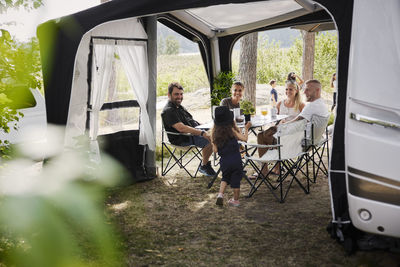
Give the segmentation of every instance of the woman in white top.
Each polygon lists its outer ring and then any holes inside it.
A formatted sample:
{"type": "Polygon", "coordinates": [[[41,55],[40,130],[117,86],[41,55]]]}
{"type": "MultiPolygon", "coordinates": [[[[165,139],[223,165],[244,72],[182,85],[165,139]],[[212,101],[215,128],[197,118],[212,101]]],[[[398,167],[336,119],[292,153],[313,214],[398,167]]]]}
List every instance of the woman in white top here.
{"type": "Polygon", "coordinates": [[[289,80],[287,80],[285,84],[286,84],[286,94],[287,98],[285,100],[278,102],[277,107],[278,114],[283,115],[289,115],[289,117],[285,119],[285,121],[289,121],[295,118],[303,109],[305,105],[302,101],[301,98],[300,94],[299,87],[296,82],[289,80]]]}

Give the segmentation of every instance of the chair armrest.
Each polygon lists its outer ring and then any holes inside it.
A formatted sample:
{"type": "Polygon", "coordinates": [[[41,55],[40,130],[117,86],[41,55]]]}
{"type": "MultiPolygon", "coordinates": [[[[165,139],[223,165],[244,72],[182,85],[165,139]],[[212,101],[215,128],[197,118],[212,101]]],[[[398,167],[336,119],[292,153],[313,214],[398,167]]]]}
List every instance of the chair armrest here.
{"type": "Polygon", "coordinates": [[[260,148],[277,148],[283,146],[279,144],[273,145],[267,145],[259,144],[251,143],[247,143],[242,141],[238,141],[238,143],[244,146],[248,146],[260,148]]]}
{"type": "Polygon", "coordinates": [[[188,133],[178,133],[174,132],[164,131],[165,133],[173,135],[179,135],[188,136],[192,136],[192,134],[188,133]]]}

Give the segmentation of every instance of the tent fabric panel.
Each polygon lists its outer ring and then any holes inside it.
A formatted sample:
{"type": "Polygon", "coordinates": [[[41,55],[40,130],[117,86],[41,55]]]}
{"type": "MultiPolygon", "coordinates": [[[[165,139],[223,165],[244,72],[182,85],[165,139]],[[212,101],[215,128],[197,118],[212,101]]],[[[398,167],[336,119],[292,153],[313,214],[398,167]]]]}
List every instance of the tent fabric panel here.
{"type": "MultiPolygon", "coordinates": [[[[66,111],[67,113],[67,117],[65,137],[65,142],[66,146],[73,147],[77,141],[73,140],[75,136],[83,135],[86,129],[88,94],[88,72],[89,52],[90,41],[93,36],[116,36],[113,29],[118,27],[126,28],[126,32],[121,36],[127,38],[136,38],[147,39],[147,35],[137,18],[131,18],[127,19],[117,20],[101,24],[95,27],[95,28],[83,35],[82,39],[79,45],[75,59],[74,71],[72,79],[72,84],[70,94],[69,106],[66,111]]],[[[104,42],[115,43],[111,40],[97,40],[94,42],[104,42]]]]}
{"type": "Polygon", "coordinates": [[[147,180],[148,178],[145,171],[143,164],[144,158],[144,146],[138,144],[139,142],[139,131],[135,130],[125,131],[99,136],[99,143],[103,150],[118,160],[127,170],[131,175],[132,179],[130,183],[147,180]]]}
{"type": "Polygon", "coordinates": [[[347,89],[348,71],[351,36],[353,9],[353,1],[342,0],[334,2],[327,0],[317,0],[317,2],[324,6],[333,17],[335,21],[338,32],[338,62],[337,60],[338,86],[336,117],[334,127],[334,133],[331,152],[329,176],[332,195],[331,194],[333,208],[332,212],[333,216],[333,221],[341,220],[349,218],[348,211],[345,169],[345,134],[344,136],[345,127],[347,89]]]}
{"type": "Polygon", "coordinates": [[[287,13],[298,10],[303,9],[299,4],[292,0],[283,0],[281,1],[269,1],[255,2],[240,4],[235,4],[215,5],[207,7],[186,10],[186,12],[204,22],[214,29],[226,29],[263,20],[268,19],[287,13]]]}

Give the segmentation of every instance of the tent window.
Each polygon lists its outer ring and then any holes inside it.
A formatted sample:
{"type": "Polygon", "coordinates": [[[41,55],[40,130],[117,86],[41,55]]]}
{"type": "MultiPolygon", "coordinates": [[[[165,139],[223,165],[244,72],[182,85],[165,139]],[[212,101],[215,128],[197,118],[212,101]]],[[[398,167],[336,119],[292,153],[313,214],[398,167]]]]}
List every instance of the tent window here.
{"type": "Polygon", "coordinates": [[[130,130],[138,130],[139,126],[140,108],[138,107],[127,107],[123,108],[113,109],[108,110],[104,110],[100,111],[99,116],[99,135],[109,134],[121,131],[130,130]]]}
{"type": "Polygon", "coordinates": [[[105,95],[105,102],[102,107],[99,116],[99,135],[113,133],[128,130],[139,130],[139,126],[140,108],[133,90],[130,86],[120,59],[119,55],[115,52],[110,85],[105,95]]]}

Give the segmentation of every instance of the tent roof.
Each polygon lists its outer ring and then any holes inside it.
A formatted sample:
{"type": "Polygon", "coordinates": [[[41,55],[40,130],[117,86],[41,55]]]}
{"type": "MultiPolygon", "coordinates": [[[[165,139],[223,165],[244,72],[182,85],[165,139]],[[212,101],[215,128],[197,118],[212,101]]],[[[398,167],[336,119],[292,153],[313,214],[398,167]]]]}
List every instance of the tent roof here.
{"type": "MultiPolygon", "coordinates": [[[[228,51],[232,42],[242,35],[252,31],[281,28],[298,25],[332,22],[332,19],[325,10],[307,0],[270,0],[266,1],[230,0],[176,0],[172,1],[152,0],[114,0],[89,9],[58,19],[49,21],[40,25],[37,30],[40,43],[46,99],[46,105],[48,122],[59,124],[65,124],[68,107],[75,55],[83,35],[98,25],[110,21],[134,17],[143,18],[157,14],[163,23],[196,42],[202,37],[203,52],[210,49],[211,41],[215,38],[221,38],[220,52],[228,51]]],[[[226,69],[229,63],[226,55],[221,55],[221,69],[226,69]]],[[[212,62],[208,54],[203,53],[203,61],[212,62]]]]}
{"type": "MultiPolygon", "coordinates": [[[[315,5],[307,6],[308,1],[280,0],[265,1],[233,4],[223,4],[215,5],[199,8],[193,8],[169,12],[173,16],[190,25],[200,32],[209,37],[219,36],[224,36],[252,30],[300,17],[321,10],[319,6],[315,5]]],[[[334,29],[334,25],[330,24],[330,29],[334,29]]],[[[317,29],[311,26],[310,28],[317,29]]]]}

